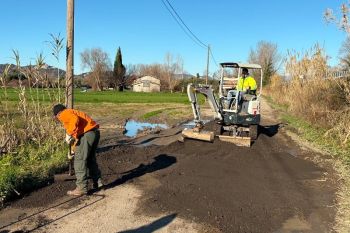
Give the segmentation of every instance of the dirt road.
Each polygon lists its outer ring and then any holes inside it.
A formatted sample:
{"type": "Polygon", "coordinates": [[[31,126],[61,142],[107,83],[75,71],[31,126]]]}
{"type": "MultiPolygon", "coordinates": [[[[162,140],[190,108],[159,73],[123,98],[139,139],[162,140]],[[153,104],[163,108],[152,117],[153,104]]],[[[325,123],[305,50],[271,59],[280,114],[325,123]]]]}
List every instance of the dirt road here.
{"type": "Polygon", "coordinates": [[[125,145],[115,142],[101,147],[98,159],[107,186],[106,190],[97,192],[89,196],[75,199],[65,196],[66,191],[75,186],[73,181],[55,183],[30,194],[22,199],[14,202],[0,212],[0,232],[25,232],[29,231],[44,232],[145,232],[259,232],[331,232],[335,214],[335,192],[337,187],[334,172],[327,164],[316,164],[311,161],[316,153],[301,148],[287,136],[269,106],[264,106],[264,118],[260,136],[251,148],[244,148],[218,141],[211,143],[187,140],[183,143],[175,142],[178,129],[136,140],[138,143],[147,141],[148,147],[125,145]]]}

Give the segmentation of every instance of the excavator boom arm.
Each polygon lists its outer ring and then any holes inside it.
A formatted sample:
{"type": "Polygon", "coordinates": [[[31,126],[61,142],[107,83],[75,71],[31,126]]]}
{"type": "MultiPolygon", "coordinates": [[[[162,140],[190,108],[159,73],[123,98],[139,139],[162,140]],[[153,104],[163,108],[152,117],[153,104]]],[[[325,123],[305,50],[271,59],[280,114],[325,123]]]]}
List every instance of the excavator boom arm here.
{"type": "Polygon", "coordinates": [[[195,85],[191,83],[187,85],[187,92],[189,100],[190,100],[193,112],[194,118],[195,123],[199,123],[202,124],[202,121],[200,113],[200,108],[197,97],[197,93],[199,93],[203,94],[206,98],[211,108],[214,113],[214,118],[216,119],[220,119],[221,121],[222,117],[219,108],[218,103],[213,93],[213,90],[211,86],[207,85],[195,85]]]}

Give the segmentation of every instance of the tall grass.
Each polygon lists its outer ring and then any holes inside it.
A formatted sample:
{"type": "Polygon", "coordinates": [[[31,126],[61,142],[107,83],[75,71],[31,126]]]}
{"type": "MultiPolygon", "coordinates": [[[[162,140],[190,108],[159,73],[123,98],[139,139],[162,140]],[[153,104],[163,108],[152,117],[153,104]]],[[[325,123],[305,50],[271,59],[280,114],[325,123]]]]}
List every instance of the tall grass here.
{"type": "Polygon", "coordinates": [[[56,102],[58,98],[58,94],[52,89],[47,88],[46,92],[41,91],[43,88],[51,86],[46,74],[41,70],[44,64],[44,60],[41,53],[37,58],[35,66],[24,69],[21,67],[20,58],[18,51],[13,51],[14,57],[16,64],[15,68],[18,75],[18,87],[15,91],[17,97],[16,101],[11,101],[8,92],[8,75],[10,67],[6,67],[5,71],[0,75],[1,85],[0,99],[1,103],[0,126],[0,144],[1,148],[0,159],[0,203],[15,194],[19,195],[23,190],[27,191],[39,185],[51,175],[55,169],[61,169],[65,161],[62,141],[63,133],[61,130],[57,130],[57,123],[53,120],[51,112],[52,103],[56,102]],[[27,80],[22,80],[23,76],[27,80]]]}
{"type": "Polygon", "coordinates": [[[290,79],[286,80],[277,75],[272,77],[270,86],[268,88],[268,92],[274,101],[280,104],[287,106],[288,111],[294,115],[303,119],[310,123],[315,127],[321,127],[327,130],[322,137],[338,141],[343,147],[349,147],[350,135],[350,102],[350,82],[349,78],[340,78],[336,79],[327,77],[327,57],[322,48],[317,46],[304,53],[290,52],[286,64],[286,72],[290,74],[290,79]]]}

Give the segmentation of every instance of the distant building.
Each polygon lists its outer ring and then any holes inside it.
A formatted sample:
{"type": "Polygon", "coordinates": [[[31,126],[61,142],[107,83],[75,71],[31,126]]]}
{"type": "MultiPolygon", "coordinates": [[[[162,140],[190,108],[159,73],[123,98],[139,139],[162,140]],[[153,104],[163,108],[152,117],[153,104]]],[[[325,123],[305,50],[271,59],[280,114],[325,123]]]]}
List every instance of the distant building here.
{"type": "Polygon", "coordinates": [[[160,92],[160,80],[156,78],[149,76],[145,76],[135,80],[133,83],[133,91],[138,92],[160,92]]]}

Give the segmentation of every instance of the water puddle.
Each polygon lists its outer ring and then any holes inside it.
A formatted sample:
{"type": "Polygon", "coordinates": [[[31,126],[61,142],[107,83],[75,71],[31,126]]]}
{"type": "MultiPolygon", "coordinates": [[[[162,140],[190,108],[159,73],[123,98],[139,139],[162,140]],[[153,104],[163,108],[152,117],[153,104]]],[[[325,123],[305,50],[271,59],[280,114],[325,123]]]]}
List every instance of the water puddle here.
{"type": "Polygon", "coordinates": [[[158,129],[166,129],[169,127],[165,124],[156,124],[145,122],[139,122],[132,120],[130,120],[126,123],[125,128],[124,135],[128,137],[133,137],[137,136],[138,133],[145,131],[150,131],[150,133],[158,129]]]}

